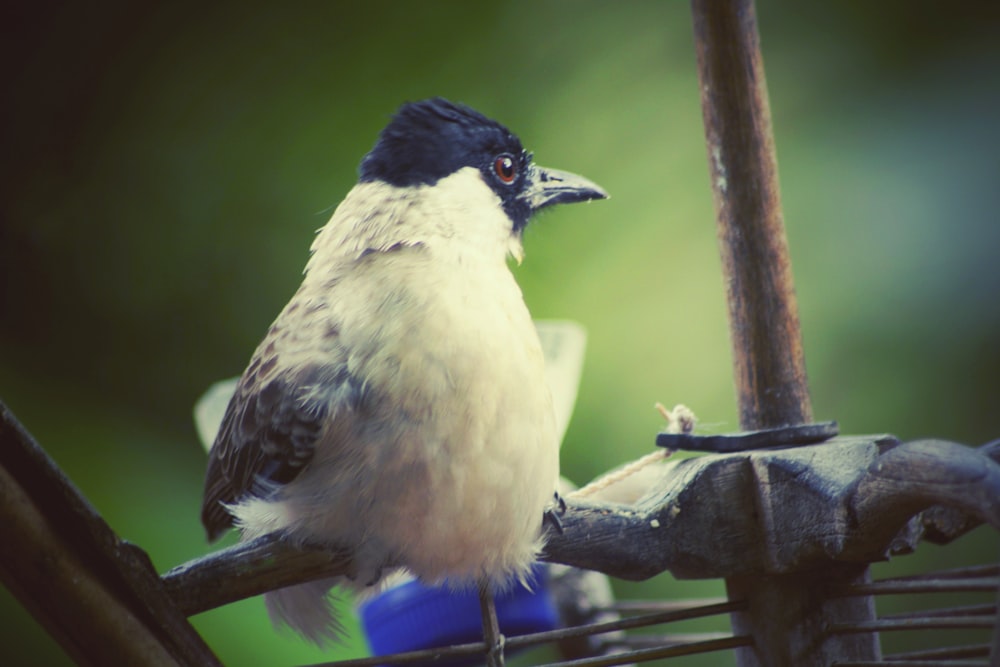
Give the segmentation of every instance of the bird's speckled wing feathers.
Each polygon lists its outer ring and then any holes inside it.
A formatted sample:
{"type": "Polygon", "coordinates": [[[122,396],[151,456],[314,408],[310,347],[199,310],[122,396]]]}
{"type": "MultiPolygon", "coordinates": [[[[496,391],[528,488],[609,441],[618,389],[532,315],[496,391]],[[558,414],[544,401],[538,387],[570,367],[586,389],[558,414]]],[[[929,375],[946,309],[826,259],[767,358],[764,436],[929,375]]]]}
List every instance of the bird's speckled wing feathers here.
{"type": "MultiPolygon", "coordinates": [[[[210,539],[215,539],[234,523],[225,506],[238,502],[248,495],[266,498],[297,477],[313,458],[315,443],[323,431],[332,448],[337,446],[351,420],[366,417],[374,401],[372,389],[349,372],[340,332],[341,323],[324,309],[316,310],[299,292],[285,307],[258,348],[240,381],[228,406],[210,454],[205,483],[202,520],[210,539]]],[[[366,249],[353,258],[347,273],[364,278],[366,268],[382,258],[405,252],[422,253],[422,248],[396,244],[384,250],[366,249]]]]}
{"type": "Polygon", "coordinates": [[[238,501],[249,494],[263,498],[294,479],[312,459],[315,444],[334,406],[340,404],[357,404],[364,390],[341,364],[332,363],[304,366],[271,377],[266,373],[267,360],[259,350],[238,385],[225,414],[210,457],[205,483],[202,520],[210,539],[215,539],[233,524],[233,518],[224,506],[238,501]]]}
{"type": "Polygon", "coordinates": [[[241,380],[227,409],[212,451],[206,477],[202,520],[211,540],[215,539],[232,524],[232,518],[223,505],[238,501],[244,494],[265,495],[275,488],[292,480],[312,458],[314,443],[322,427],[327,408],[316,404],[304,406],[288,398],[295,395],[291,377],[278,376],[261,385],[249,370],[241,380]]]}

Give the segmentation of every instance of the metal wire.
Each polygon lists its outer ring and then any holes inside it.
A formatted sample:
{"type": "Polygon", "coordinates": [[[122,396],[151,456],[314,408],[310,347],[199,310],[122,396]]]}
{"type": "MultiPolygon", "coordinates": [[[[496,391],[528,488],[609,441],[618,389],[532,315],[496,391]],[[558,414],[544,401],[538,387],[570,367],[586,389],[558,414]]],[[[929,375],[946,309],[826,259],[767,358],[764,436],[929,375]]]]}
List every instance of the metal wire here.
{"type": "Polygon", "coordinates": [[[987,644],[927,649],[893,654],[885,656],[884,660],[888,662],[902,662],[922,660],[963,659],[989,657],[990,648],[987,644]]]}
{"type": "Polygon", "coordinates": [[[989,616],[996,613],[996,604],[982,604],[980,605],[973,605],[934,610],[921,610],[902,612],[884,616],[885,619],[899,619],[932,617],[953,617],[976,616],[989,616]]]}
{"type": "Polygon", "coordinates": [[[912,575],[908,575],[883,579],[882,581],[905,581],[926,579],[930,578],[935,579],[959,579],[979,577],[1000,576],[1000,564],[985,564],[987,565],[968,566],[924,573],[917,573],[912,575]]]}
{"type": "Polygon", "coordinates": [[[664,647],[628,651],[610,656],[602,656],[547,664],[540,667],[609,667],[702,653],[712,652],[742,647],[750,646],[754,643],[751,636],[728,636],[724,638],[664,647]]]}
{"type": "MultiPolygon", "coordinates": [[[[854,586],[834,593],[838,597],[874,595],[900,595],[927,593],[995,593],[1000,585],[1000,565],[990,564],[896,577],[854,586]]],[[[887,615],[873,621],[836,624],[828,628],[831,634],[878,632],[968,629],[981,630],[994,630],[997,626],[997,603],[985,603],[946,608],[909,611],[887,615]]],[[[990,663],[981,659],[990,657],[991,646],[982,644],[917,650],[887,655],[880,661],[837,662],[836,667],[860,667],[895,665],[911,667],[988,667],[990,663]]]]}
{"type": "MultiPolygon", "coordinates": [[[[709,605],[694,600],[653,605],[666,608],[661,611],[609,621],[506,638],[505,647],[511,650],[550,643],[576,637],[582,637],[667,623],[726,614],[746,609],[743,602],[717,602],[713,599],[709,605]]],[[[726,636],[705,640],[618,653],[611,655],[557,663],[561,667],[620,665],[751,645],[751,638],[726,636]]],[[[306,667],[376,667],[380,665],[402,665],[484,654],[485,648],[483,642],[467,644],[374,657],[314,664],[306,667]]]]}
{"type": "Polygon", "coordinates": [[[610,621],[508,638],[506,645],[511,648],[535,645],[575,637],[588,636],[621,630],[626,630],[679,621],[725,614],[745,610],[746,606],[742,601],[737,601],[695,606],[694,601],[686,607],[610,621]]]}
{"type": "Polygon", "coordinates": [[[982,661],[971,661],[959,659],[957,660],[918,660],[901,662],[895,661],[867,661],[845,662],[836,662],[830,667],[898,667],[903,664],[906,667],[990,667],[988,662],[982,661]]]}
{"type": "Polygon", "coordinates": [[[1000,577],[970,577],[954,578],[946,576],[938,577],[925,576],[920,578],[907,578],[889,579],[863,584],[857,584],[845,589],[832,593],[838,597],[846,597],[876,595],[951,592],[981,592],[988,593],[995,592],[1000,584],[1000,577]]]}
{"type": "Polygon", "coordinates": [[[870,621],[831,624],[828,630],[829,634],[840,634],[933,629],[992,629],[996,621],[995,615],[985,617],[965,618],[958,618],[946,616],[929,616],[921,618],[888,619],[882,618],[870,621]]]}
{"type": "Polygon", "coordinates": [[[694,608],[728,603],[728,599],[724,597],[714,597],[716,598],[665,600],[661,601],[651,600],[637,600],[617,601],[607,607],[604,611],[611,611],[623,613],[651,613],[694,608]]]}
{"type": "Polygon", "coordinates": [[[634,649],[669,646],[723,639],[732,637],[732,633],[720,632],[702,632],[700,633],[668,634],[653,634],[629,635],[615,641],[602,642],[600,646],[615,647],[626,647],[634,649]]]}
{"type": "MultiPolygon", "coordinates": [[[[616,620],[600,622],[507,638],[505,646],[511,650],[695,619],[728,614],[746,609],[746,603],[718,598],[696,600],[648,601],[621,601],[591,609],[595,612],[621,614],[616,620]]],[[[753,637],[722,632],[634,634],[608,638],[595,644],[598,650],[614,650],[610,654],[550,663],[542,667],[610,667],[753,646],[753,637]]],[[[987,565],[883,579],[879,581],[855,585],[832,593],[837,597],[956,592],[995,593],[1000,585],[1000,565],[987,565]]],[[[946,608],[902,612],[884,616],[872,621],[833,624],[828,629],[829,634],[966,629],[991,630],[997,625],[997,603],[985,603],[946,608]]],[[[900,666],[915,667],[987,667],[991,647],[986,644],[916,650],[888,655],[879,661],[834,663],[838,667],[900,666]]],[[[484,656],[485,644],[478,642],[385,656],[316,664],[309,667],[375,667],[381,665],[409,665],[425,662],[436,662],[459,657],[484,656]]]]}

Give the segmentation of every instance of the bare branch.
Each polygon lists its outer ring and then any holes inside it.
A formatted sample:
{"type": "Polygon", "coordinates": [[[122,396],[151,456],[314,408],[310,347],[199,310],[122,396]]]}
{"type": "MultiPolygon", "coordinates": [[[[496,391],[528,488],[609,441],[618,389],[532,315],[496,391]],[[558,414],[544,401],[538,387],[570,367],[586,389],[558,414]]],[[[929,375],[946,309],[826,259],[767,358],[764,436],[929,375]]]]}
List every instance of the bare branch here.
{"type": "Polygon", "coordinates": [[[276,535],[267,535],[252,541],[242,543],[176,567],[163,575],[165,589],[180,610],[188,616],[249,597],[287,586],[323,578],[347,574],[350,570],[351,556],[344,552],[333,552],[322,548],[294,547],[276,535]]]}
{"type": "Polygon", "coordinates": [[[219,666],[220,662],[169,599],[145,552],[120,540],[0,402],[0,523],[4,528],[4,537],[0,542],[0,579],[77,663],[83,665],[131,664],[219,666]]]}

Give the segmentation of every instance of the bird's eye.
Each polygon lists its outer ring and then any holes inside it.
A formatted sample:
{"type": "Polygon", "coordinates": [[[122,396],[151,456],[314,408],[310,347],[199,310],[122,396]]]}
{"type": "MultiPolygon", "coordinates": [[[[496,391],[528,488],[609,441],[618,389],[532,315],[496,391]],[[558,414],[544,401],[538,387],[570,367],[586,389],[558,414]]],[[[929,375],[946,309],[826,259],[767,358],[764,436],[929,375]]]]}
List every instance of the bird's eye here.
{"type": "Polygon", "coordinates": [[[494,170],[496,175],[503,183],[508,184],[513,183],[517,174],[517,165],[513,157],[507,154],[503,154],[495,158],[494,163],[494,170]]]}

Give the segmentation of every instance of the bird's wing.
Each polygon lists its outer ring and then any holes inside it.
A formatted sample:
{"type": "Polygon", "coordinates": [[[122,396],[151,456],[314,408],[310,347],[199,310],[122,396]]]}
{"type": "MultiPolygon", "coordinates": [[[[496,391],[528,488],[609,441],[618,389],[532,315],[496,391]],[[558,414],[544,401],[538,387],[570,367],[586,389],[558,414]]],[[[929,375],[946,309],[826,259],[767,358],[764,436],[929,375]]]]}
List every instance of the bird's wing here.
{"type": "MultiPolygon", "coordinates": [[[[248,496],[267,497],[297,477],[313,458],[315,443],[322,433],[332,449],[340,445],[353,420],[371,418],[381,403],[378,394],[371,385],[352,375],[347,368],[347,354],[341,343],[340,330],[344,323],[314,316],[307,322],[286,320],[294,309],[302,316],[302,310],[294,300],[280,316],[258,349],[238,384],[227,408],[211,451],[205,482],[202,519],[210,540],[214,540],[233,524],[233,518],[225,507],[248,496]],[[280,369],[276,346],[280,339],[286,364],[292,358],[300,364],[280,369]],[[302,330],[311,327],[320,327],[321,332],[302,330]]],[[[421,245],[395,244],[386,248],[370,248],[360,253],[344,275],[350,274],[359,283],[379,285],[365,271],[387,256],[425,252],[421,245]]],[[[399,298],[400,289],[386,291],[382,298],[399,298]]]]}
{"type": "Polygon", "coordinates": [[[312,459],[316,440],[335,405],[359,390],[343,365],[329,364],[302,367],[261,380],[255,369],[265,366],[255,359],[240,381],[228,406],[211,452],[205,483],[202,519],[210,540],[214,540],[232,525],[233,519],[224,506],[238,501],[247,495],[266,497],[295,478],[312,459]]]}

